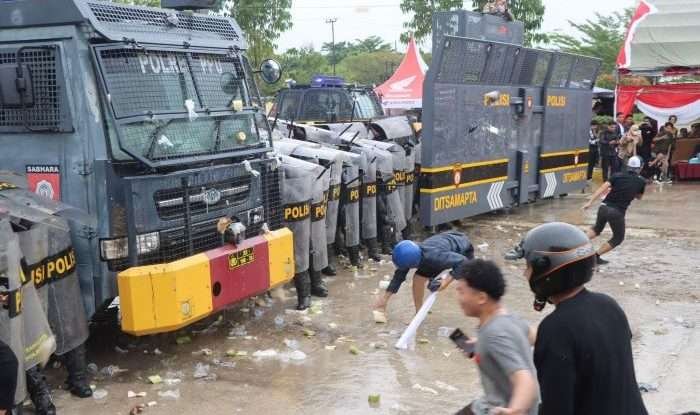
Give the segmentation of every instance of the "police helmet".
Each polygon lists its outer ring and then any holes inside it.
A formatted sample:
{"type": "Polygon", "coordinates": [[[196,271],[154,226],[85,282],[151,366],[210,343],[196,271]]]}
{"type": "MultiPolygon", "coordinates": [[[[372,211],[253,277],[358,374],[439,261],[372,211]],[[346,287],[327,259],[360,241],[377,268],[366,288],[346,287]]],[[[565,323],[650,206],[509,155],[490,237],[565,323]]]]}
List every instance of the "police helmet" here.
{"type": "Polygon", "coordinates": [[[538,226],[529,231],[521,243],[506,255],[506,259],[513,259],[524,258],[533,270],[529,281],[531,289],[540,302],[552,296],[564,292],[589,282],[592,277],[596,259],[595,252],[589,239],[583,231],[569,223],[553,222],[538,226]]]}
{"type": "Polygon", "coordinates": [[[392,254],[392,260],[398,269],[407,269],[416,268],[419,266],[422,255],[419,245],[412,241],[408,240],[403,240],[394,247],[392,254]]]}

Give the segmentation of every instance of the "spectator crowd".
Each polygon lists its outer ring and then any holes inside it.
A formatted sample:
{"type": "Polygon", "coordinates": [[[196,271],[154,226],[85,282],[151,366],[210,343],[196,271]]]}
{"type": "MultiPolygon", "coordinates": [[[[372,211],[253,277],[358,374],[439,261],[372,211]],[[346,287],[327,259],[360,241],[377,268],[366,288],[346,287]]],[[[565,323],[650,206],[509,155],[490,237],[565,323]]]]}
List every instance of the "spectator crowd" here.
{"type": "MultiPolygon", "coordinates": [[[[644,117],[641,123],[635,124],[632,115],[618,113],[613,121],[605,122],[592,121],[589,134],[589,161],[587,178],[591,180],[595,166],[600,165],[604,182],[613,174],[624,169],[631,157],[638,156],[642,159],[643,163],[641,174],[649,183],[653,182],[658,183],[672,183],[672,163],[679,140],[694,139],[700,139],[700,122],[692,125],[690,131],[686,128],[677,128],[678,118],[673,114],[663,126],[658,126],[657,121],[649,117],[644,117]]],[[[700,158],[700,144],[697,143],[688,159],[692,160],[700,158]]],[[[675,154],[685,160],[686,155],[675,154]]]]}

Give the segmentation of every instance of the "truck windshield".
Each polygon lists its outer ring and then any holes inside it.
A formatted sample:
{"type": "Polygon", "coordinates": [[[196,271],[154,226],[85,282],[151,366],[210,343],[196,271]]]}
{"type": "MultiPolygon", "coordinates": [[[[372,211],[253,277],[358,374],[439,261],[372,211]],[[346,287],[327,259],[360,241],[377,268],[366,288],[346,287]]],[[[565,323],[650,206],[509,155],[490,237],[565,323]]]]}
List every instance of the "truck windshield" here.
{"type": "Polygon", "coordinates": [[[375,97],[366,91],[352,91],[352,96],[355,101],[355,109],[354,118],[361,120],[376,119],[384,115],[380,105],[375,97]]]}
{"type": "Polygon", "coordinates": [[[268,132],[265,117],[253,110],[244,56],[226,51],[219,53],[173,50],[159,50],[120,46],[95,46],[95,53],[105,89],[108,104],[113,115],[115,136],[111,142],[120,148],[114,154],[126,153],[149,164],[178,157],[213,155],[264,145],[268,132]]]}

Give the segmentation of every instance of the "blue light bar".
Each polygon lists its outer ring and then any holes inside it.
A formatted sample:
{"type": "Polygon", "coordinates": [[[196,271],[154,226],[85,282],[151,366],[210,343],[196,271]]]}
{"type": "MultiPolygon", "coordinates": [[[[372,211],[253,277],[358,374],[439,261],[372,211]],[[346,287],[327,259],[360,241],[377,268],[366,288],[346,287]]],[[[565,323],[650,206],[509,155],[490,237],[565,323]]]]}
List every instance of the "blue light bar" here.
{"type": "Polygon", "coordinates": [[[315,75],[311,77],[310,87],[342,87],[346,84],[343,78],[335,76],[323,75],[315,75]]]}

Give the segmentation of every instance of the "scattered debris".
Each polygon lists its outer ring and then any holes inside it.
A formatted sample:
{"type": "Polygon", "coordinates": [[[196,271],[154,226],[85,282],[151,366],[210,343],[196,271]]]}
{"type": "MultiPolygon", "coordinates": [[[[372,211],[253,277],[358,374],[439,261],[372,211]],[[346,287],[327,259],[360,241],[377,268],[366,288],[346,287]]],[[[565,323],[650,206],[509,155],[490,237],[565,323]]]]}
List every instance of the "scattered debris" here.
{"type": "Polygon", "coordinates": [[[337,346],[333,345],[326,345],[324,350],[333,351],[335,350],[337,346]]]}
{"type": "Polygon", "coordinates": [[[451,392],[457,392],[458,390],[457,388],[453,386],[438,380],[437,380],[433,383],[440,389],[445,390],[451,392]]]}
{"type": "Polygon", "coordinates": [[[430,342],[430,340],[426,338],[420,338],[419,340],[418,338],[418,343],[421,344],[429,344],[430,342]]]}
{"type": "Polygon", "coordinates": [[[213,359],[212,363],[213,362],[216,365],[223,368],[227,368],[231,369],[236,367],[236,363],[231,361],[222,361],[218,359],[213,359]]]}
{"type": "Polygon", "coordinates": [[[349,348],[349,352],[354,355],[358,355],[362,353],[355,345],[351,345],[349,348]]]}
{"type": "Polygon", "coordinates": [[[438,393],[436,390],[429,387],[426,387],[419,384],[414,384],[413,387],[414,390],[418,390],[423,392],[430,393],[434,395],[438,395],[438,393]]]}
{"type": "Polygon", "coordinates": [[[387,343],[383,342],[372,342],[371,344],[370,342],[370,347],[376,349],[385,349],[388,347],[387,343]]]}
{"type": "Polygon", "coordinates": [[[284,338],[283,342],[288,348],[293,350],[297,350],[300,348],[300,344],[299,343],[297,340],[292,340],[284,338]]]}
{"type": "Polygon", "coordinates": [[[106,367],[105,367],[100,370],[100,374],[104,376],[110,377],[114,377],[114,376],[124,372],[128,372],[128,369],[123,369],[116,365],[110,365],[106,367]]]}
{"type": "Polygon", "coordinates": [[[176,344],[179,345],[183,345],[191,343],[191,337],[187,336],[181,336],[176,339],[176,344]]]}
{"type": "Polygon", "coordinates": [[[129,351],[120,347],[117,345],[116,344],[114,348],[115,352],[116,352],[120,354],[127,354],[129,351]]]}
{"type": "Polygon", "coordinates": [[[157,402],[155,401],[149,401],[147,404],[148,407],[152,407],[157,405],[157,402]]]}
{"type": "Polygon", "coordinates": [[[379,281],[379,289],[382,290],[386,290],[389,286],[390,282],[386,280],[383,280],[379,281]]]}
{"type": "Polygon", "coordinates": [[[635,289],[640,289],[640,284],[636,283],[635,285],[635,289]]]}
{"type": "Polygon", "coordinates": [[[490,245],[488,243],[484,242],[484,243],[477,245],[477,249],[478,248],[480,252],[485,253],[488,251],[490,245]]]}
{"type": "Polygon", "coordinates": [[[159,384],[163,382],[162,378],[158,375],[152,375],[147,378],[150,383],[153,384],[159,384]]]}
{"type": "Polygon", "coordinates": [[[103,389],[97,389],[95,390],[94,390],[92,395],[95,400],[100,400],[106,398],[108,394],[107,390],[103,389]]]}
{"type": "Polygon", "coordinates": [[[305,360],[308,356],[303,352],[299,350],[295,350],[290,353],[284,354],[283,355],[283,359],[284,361],[287,357],[289,360],[298,361],[305,360]]]}
{"type": "Polygon", "coordinates": [[[195,367],[194,373],[193,376],[195,379],[199,379],[204,378],[209,376],[210,368],[210,366],[201,363],[197,363],[195,367]]]}
{"type": "Polygon", "coordinates": [[[277,351],[273,349],[268,349],[266,350],[259,350],[253,353],[253,357],[258,358],[273,358],[277,356],[277,351]]]}
{"type": "Polygon", "coordinates": [[[237,325],[231,329],[228,334],[228,337],[244,337],[248,335],[246,328],[242,325],[237,325]]]}
{"type": "Polygon", "coordinates": [[[255,308],[254,311],[254,317],[255,319],[259,319],[263,316],[265,311],[263,309],[259,308],[255,308]]]}
{"type": "Polygon", "coordinates": [[[661,328],[653,330],[653,334],[658,335],[665,335],[669,333],[668,329],[664,328],[661,328]]]}
{"type": "Polygon", "coordinates": [[[130,410],[129,415],[135,415],[143,413],[146,408],[146,405],[142,404],[138,404],[140,405],[137,405],[130,410]]]}
{"type": "Polygon", "coordinates": [[[155,348],[153,352],[154,355],[162,355],[163,352],[160,349],[156,348],[155,348]]]}
{"type": "Polygon", "coordinates": [[[645,393],[654,392],[658,391],[658,386],[653,384],[646,383],[640,382],[638,385],[640,392],[645,393]]]}
{"type": "Polygon", "coordinates": [[[301,311],[293,309],[285,309],[285,314],[290,315],[304,315],[308,314],[309,310],[310,309],[306,309],[301,311]]]}
{"type": "Polygon", "coordinates": [[[375,323],[380,324],[386,324],[387,320],[386,313],[382,311],[378,310],[373,310],[373,316],[375,323]]]}
{"type": "Polygon", "coordinates": [[[198,351],[192,352],[192,355],[199,356],[210,356],[214,353],[213,352],[211,349],[205,348],[198,351]]]}
{"type": "Polygon", "coordinates": [[[137,392],[139,393],[134,392],[131,390],[130,389],[127,393],[127,397],[130,398],[143,397],[147,396],[147,393],[145,392],[137,392]]]}
{"type": "Polygon", "coordinates": [[[380,401],[381,397],[380,394],[370,394],[368,397],[368,401],[369,405],[373,407],[377,407],[380,405],[380,401]]]}
{"type": "Polygon", "coordinates": [[[275,325],[278,329],[283,327],[285,324],[285,320],[283,316],[281,315],[277,315],[274,320],[275,325]]]}
{"type": "Polygon", "coordinates": [[[339,326],[335,323],[332,322],[328,324],[328,327],[331,329],[337,329],[338,327],[339,326]]]}
{"type": "Polygon", "coordinates": [[[323,314],[323,312],[321,304],[315,303],[317,304],[312,304],[310,308],[309,307],[309,312],[314,315],[323,314]]]}
{"type": "Polygon", "coordinates": [[[178,389],[174,390],[158,391],[158,396],[162,398],[173,399],[179,399],[181,395],[180,394],[180,390],[178,389]]]}
{"type": "Polygon", "coordinates": [[[303,332],[304,336],[307,337],[312,337],[316,335],[316,332],[312,330],[308,329],[304,329],[303,332]]]}
{"type": "Polygon", "coordinates": [[[622,281],[620,281],[619,284],[620,286],[624,286],[626,284],[622,281]]]}
{"type": "Polygon", "coordinates": [[[439,337],[447,338],[451,335],[449,334],[455,329],[448,327],[443,326],[438,328],[437,335],[439,337]]]}
{"type": "Polygon", "coordinates": [[[98,366],[94,363],[89,363],[87,366],[87,370],[90,375],[94,376],[98,374],[99,370],[98,366]]]}

